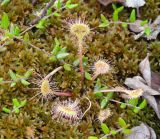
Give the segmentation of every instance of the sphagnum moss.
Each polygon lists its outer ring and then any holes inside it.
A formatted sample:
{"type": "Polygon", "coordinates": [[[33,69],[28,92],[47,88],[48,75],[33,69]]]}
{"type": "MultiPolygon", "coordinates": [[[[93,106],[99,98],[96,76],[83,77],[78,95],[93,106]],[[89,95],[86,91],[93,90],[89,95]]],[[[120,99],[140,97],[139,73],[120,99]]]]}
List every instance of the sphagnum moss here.
{"type": "MultiPolygon", "coordinates": [[[[113,62],[116,67],[116,78],[107,75],[99,78],[103,79],[103,83],[108,83],[112,86],[116,86],[119,81],[123,82],[125,77],[135,75],[138,73],[138,63],[144,58],[148,48],[152,52],[151,59],[154,72],[159,70],[159,55],[160,51],[159,47],[159,40],[149,44],[142,39],[137,42],[134,41],[128,30],[118,32],[114,26],[109,29],[105,30],[98,29],[91,42],[86,39],[86,42],[90,49],[88,49],[86,55],[91,58],[95,55],[99,56],[103,55],[113,62]]],[[[49,138],[62,139],[66,134],[66,138],[82,138],[86,139],[89,135],[100,134],[99,127],[91,122],[91,118],[94,122],[94,117],[98,116],[99,107],[97,107],[97,103],[93,97],[91,111],[89,112],[91,116],[87,115],[78,128],[76,127],[68,127],[66,124],[63,128],[60,124],[55,124],[48,115],[46,115],[42,108],[30,102],[26,107],[22,108],[20,115],[13,114],[9,116],[3,113],[0,116],[0,128],[1,126],[0,134],[2,138],[13,139],[21,139],[26,137],[26,128],[34,126],[35,137],[42,138],[49,138]]],[[[73,18],[77,16],[76,13],[81,13],[87,17],[87,20],[92,27],[96,27],[99,18],[97,19],[102,12],[106,14],[107,17],[111,17],[112,12],[110,7],[106,8],[101,7],[97,2],[90,2],[84,3],[74,10],[74,12],[65,10],[61,12],[62,16],[58,18],[52,17],[50,20],[51,23],[47,29],[43,30],[32,29],[29,33],[30,35],[30,40],[38,44],[39,47],[47,50],[51,50],[51,45],[54,37],[62,38],[63,44],[67,44],[71,52],[73,49],[73,44],[65,38],[70,38],[66,35],[68,32],[62,29],[61,19],[65,19],[67,17],[73,18]],[[51,34],[50,27],[55,28],[55,33],[51,34]]],[[[7,51],[0,53],[0,76],[8,80],[8,75],[6,71],[13,69],[19,73],[23,73],[28,69],[33,67],[43,73],[49,73],[52,69],[57,67],[60,63],[54,62],[55,63],[48,62],[48,58],[41,53],[37,52],[31,48],[29,48],[23,44],[14,41],[11,45],[7,46],[7,51]]],[[[41,6],[42,8],[42,0],[34,8],[32,4],[25,0],[14,0],[7,6],[0,9],[0,16],[4,11],[11,17],[11,21],[20,25],[26,25],[35,18],[30,14],[41,6]]],[[[130,110],[122,110],[118,107],[111,105],[114,115],[109,118],[110,119],[105,121],[111,126],[115,124],[113,123],[122,112],[130,125],[138,125],[139,121],[143,121],[154,128],[159,138],[160,130],[160,124],[152,109],[147,108],[147,110],[141,112],[140,114],[136,115],[130,110]]],[[[21,100],[33,96],[34,91],[29,91],[20,85],[15,88],[9,88],[7,84],[0,86],[0,94],[1,106],[10,104],[12,98],[16,97],[21,100]]],[[[79,92],[79,74],[75,72],[59,72],[55,79],[61,87],[65,83],[67,88],[72,88],[77,95],[79,92]]],[[[147,5],[141,9],[141,14],[142,18],[152,19],[156,18],[155,16],[159,14],[158,6],[159,4],[159,0],[154,1],[147,0],[147,5]]],[[[65,60],[71,64],[75,59],[76,52],[75,55],[71,55],[69,59],[65,60]]],[[[120,18],[122,20],[129,16],[129,12],[126,11],[120,18]]],[[[86,108],[85,103],[82,107],[86,108]]],[[[92,66],[93,62],[88,64],[92,66]]],[[[85,85],[89,87],[89,84],[85,85]]]]}

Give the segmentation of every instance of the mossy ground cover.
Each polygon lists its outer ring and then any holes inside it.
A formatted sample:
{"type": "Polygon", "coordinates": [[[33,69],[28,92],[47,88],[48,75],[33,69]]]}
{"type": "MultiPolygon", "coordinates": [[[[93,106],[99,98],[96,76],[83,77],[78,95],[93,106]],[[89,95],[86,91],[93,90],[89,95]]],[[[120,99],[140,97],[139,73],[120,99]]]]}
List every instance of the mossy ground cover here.
{"type": "MultiPolygon", "coordinates": [[[[160,72],[160,42],[158,37],[156,41],[148,41],[142,39],[135,41],[132,34],[128,29],[124,29],[120,26],[116,25],[111,26],[105,29],[98,28],[100,21],[100,14],[102,13],[111,20],[113,11],[110,5],[108,7],[104,7],[95,0],[85,1],[80,1],[76,0],[75,3],[79,3],[78,7],[72,10],[63,10],[60,17],[51,17],[47,22],[47,27],[43,29],[38,29],[34,28],[28,32],[30,37],[30,42],[32,43],[41,49],[51,52],[55,43],[54,40],[55,37],[59,39],[63,47],[67,47],[67,49],[70,54],[64,61],[69,64],[73,65],[73,63],[77,58],[77,49],[75,45],[74,40],[69,33],[67,24],[63,21],[74,20],[79,17],[80,17],[85,19],[93,30],[90,36],[86,39],[85,56],[88,57],[88,63],[84,70],[88,71],[98,57],[103,57],[109,61],[114,65],[113,73],[104,75],[98,77],[105,86],[122,86],[125,78],[134,76],[139,74],[138,67],[139,62],[146,56],[147,52],[150,52],[151,56],[150,55],[151,66],[153,71],[160,72]]],[[[25,88],[22,84],[18,84],[14,87],[11,87],[7,84],[0,85],[0,138],[15,139],[30,138],[33,131],[35,138],[52,139],[86,139],[91,135],[95,135],[100,136],[102,133],[99,125],[95,120],[100,109],[99,103],[96,99],[93,94],[94,85],[92,81],[85,81],[83,89],[81,91],[80,84],[81,76],[78,71],[78,67],[73,66],[71,71],[59,71],[53,78],[59,88],[63,90],[70,90],[74,94],[73,98],[79,97],[87,93],[92,103],[92,107],[82,120],[78,126],[68,126],[68,124],[60,124],[52,120],[50,113],[52,101],[43,104],[35,99],[31,101],[28,101],[26,106],[20,109],[20,114],[7,114],[2,111],[3,106],[12,107],[12,99],[16,98],[19,100],[29,99],[36,94],[35,86],[32,84],[25,88]]],[[[9,68],[19,74],[24,74],[29,69],[34,69],[43,76],[47,75],[51,71],[62,64],[59,62],[54,62],[50,61],[48,56],[44,53],[34,49],[27,45],[15,39],[13,42],[6,46],[6,50],[0,53],[0,77],[2,77],[6,80],[11,80],[8,74],[9,68]]],[[[115,127],[115,122],[121,115],[131,127],[137,125],[144,121],[155,130],[159,139],[160,137],[160,122],[155,113],[149,106],[135,115],[130,108],[124,110],[120,109],[119,105],[111,102],[110,107],[112,111],[112,117],[106,120],[106,124],[111,127],[115,127]]],[[[17,24],[23,31],[27,26],[35,17],[33,14],[34,11],[39,11],[45,2],[49,2],[40,0],[34,7],[30,1],[26,0],[12,0],[7,6],[0,8],[0,15],[2,16],[3,12],[7,13],[12,23],[17,24]]],[[[159,0],[147,0],[146,6],[142,7],[141,10],[142,19],[155,19],[159,12],[160,4],[159,0]]],[[[121,13],[120,20],[125,21],[129,16],[131,9],[124,8],[126,9],[121,13]]],[[[86,109],[88,104],[84,101],[81,101],[82,109],[86,109]]],[[[120,135],[115,137],[118,139],[124,138],[120,135]]]]}

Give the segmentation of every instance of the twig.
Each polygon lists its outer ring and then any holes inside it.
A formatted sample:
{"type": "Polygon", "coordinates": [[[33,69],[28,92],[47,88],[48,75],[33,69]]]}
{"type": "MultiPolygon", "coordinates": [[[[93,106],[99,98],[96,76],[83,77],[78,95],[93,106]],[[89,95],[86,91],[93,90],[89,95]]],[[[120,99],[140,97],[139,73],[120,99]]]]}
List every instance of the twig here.
{"type": "Polygon", "coordinates": [[[57,72],[62,69],[62,66],[59,67],[55,69],[47,75],[44,79],[46,79],[47,80],[57,72]]]}
{"type": "Polygon", "coordinates": [[[108,100],[116,103],[123,104],[124,104],[128,106],[133,107],[139,109],[141,108],[130,104],[121,102],[116,100],[110,99],[108,100]]]}
{"type": "Polygon", "coordinates": [[[36,19],[31,22],[31,25],[37,24],[46,14],[48,9],[54,4],[55,0],[50,0],[50,2],[46,4],[46,6],[42,11],[41,16],[36,18],[36,19]]]}

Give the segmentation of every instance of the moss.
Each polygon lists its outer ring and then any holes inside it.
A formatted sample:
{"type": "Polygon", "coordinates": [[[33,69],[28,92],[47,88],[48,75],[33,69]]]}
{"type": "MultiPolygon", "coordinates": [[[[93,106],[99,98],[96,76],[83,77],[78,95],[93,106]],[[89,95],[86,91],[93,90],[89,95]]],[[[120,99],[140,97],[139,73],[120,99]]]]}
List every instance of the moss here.
{"type": "MultiPolygon", "coordinates": [[[[66,18],[75,19],[79,17],[79,16],[86,19],[93,30],[90,36],[86,40],[85,54],[88,58],[88,65],[84,68],[88,71],[95,61],[95,58],[102,57],[110,61],[113,68],[112,74],[107,74],[99,77],[104,85],[111,86],[123,85],[124,79],[127,77],[131,77],[138,74],[138,63],[145,57],[147,52],[150,51],[152,56],[150,58],[153,71],[159,71],[160,55],[159,57],[160,49],[160,41],[147,42],[144,38],[136,42],[128,29],[123,29],[119,26],[111,26],[105,29],[95,28],[99,25],[101,12],[111,20],[113,11],[111,5],[106,8],[102,7],[98,2],[94,1],[88,2],[89,1],[81,3],[79,7],[73,10],[63,10],[60,17],[57,18],[53,17],[49,20],[47,22],[48,27],[42,30],[40,30],[33,28],[29,33],[31,43],[35,44],[36,46],[49,52],[53,49],[55,37],[59,38],[63,47],[66,47],[71,54],[64,61],[72,65],[77,58],[77,48],[75,45],[75,41],[69,34],[67,24],[64,23],[66,18]]],[[[81,78],[77,66],[72,66],[72,71],[68,72],[63,70],[57,73],[53,78],[59,88],[63,90],[71,90],[75,97],[79,97],[83,94],[88,94],[92,102],[92,108],[86,115],[81,122],[79,126],[69,126],[66,124],[59,124],[52,120],[50,114],[51,104],[47,104],[43,105],[35,100],[29,101],[26,107],[21,108],[21,114],[6,114],[2,112],[0,116],[0,132],[1,138],[21,139],[27,137],[26,130],[27,127],[34,127],[34,131],[35,137],[46,139],[52,138],[61,139],[68,139],[71,137],[75,139],[81,138],[84,139],[91,135],[103,136],[99,124],[95,122],[98,112],[100,109],[98,100],[94,98],[93,93],[94,84],[90,81],[86,81],[82,92],[79,84],[81,78]]],[[[9,45],[7,46],[7,50],[0,54],[0,77],[2,77],[6,80],[11,80],[8,74],[9,68],[20,74],[25,73],[28,69],[33,68],[40,74],[45,75],[55,68],[62,64],[59,62],[51,62],[45,54],[34,49],[29,46],[25,45],[18,41],[14,41],[9,45]]],[[[142,121],[154,128],[157,133],[157,135],[160,134],[160,123],[152,109],[146,109],[137,115],[128,109],[122,111],[117,104],[111,103],[109,106],[113,112],[113,116],[106,121],[105,123],[111,127],[116,127],[116,122],[119,116],[123,116],[126,121],[132,126],[137,125],[142,121]]],[[[7,12],[12,22],[18,24],[21,28],[25,29],[28,24],[35,18],[32,13],[43,6],[43,0],[34,7],[27,0],[14,0],[7,6],[1,9],[0,10],[0,16],[3,12],[7,12]]],[[[6,84],[0,86],[0,111],[4,105],[5,106],[11,107],[12,98],[16,98],[21,100],[28,99],[35,95],[36,91],[32,89],[34,86],[25,87],[20,84],[13,88],[6,84]]],[[[155,18],[159,12],[158,10],[159,4],[158,0],[154,1],[148,0],[147,5],[141,8],[142,16],[143,19],[155,18]]],[[[126,21],[129,16],[131,9],[125,9],[120,15],[121,21],[126,21]]],[[[83,110],[86,110],[88,104],[84,101],[81,102],[83,110]]],[[[123,138],[120,134],[118,137],[123,138]]]]}

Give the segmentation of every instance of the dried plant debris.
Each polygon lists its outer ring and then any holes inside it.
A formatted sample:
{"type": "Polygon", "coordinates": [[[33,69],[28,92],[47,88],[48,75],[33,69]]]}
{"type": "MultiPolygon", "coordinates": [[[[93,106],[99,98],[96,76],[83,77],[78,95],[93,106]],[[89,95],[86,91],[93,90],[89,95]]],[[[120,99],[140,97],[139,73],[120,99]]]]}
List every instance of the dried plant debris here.
{"type": "Polygon", "coordinates": [[[130,24],[129,27],[130,30],[136,33],[138,33],[138,34],[134,36],[135,40],[140,39],[138,38],[143,37],[147,39],[148,40],[153,40],[157,39],[158,35],[160,32],[160,16],[158,16],[153,23],[150,23],[150,22],[144,25],[142,25],[143,21],[141,20],[137,20],[133,23],[135,24],[130,24]],[[148,31],[150,32],[146,33],[147,29],[148,31]]]}
{"type": "Polygon", "coordinates": [[[124,0],[98,0],[102,5],[107,6],[112,3],[116,3],[114,2],[120,3],[124,3],[126,1],[124,0]]]}
{"type": "Polygon", "coordinates": [[[154,130],[150,127],[144,123],[143,123],[139,126],[133,127],[132,130],[131,134],[128,135],[124,138],[127,139],[156,139],[156,135],[154,130]]]}
{"type": "Polygon", "coordinates": [[[160,76],[157,75],[159,74],[152,73],[151,75],[151,70],[149,62],[149,55],[147,55],[147,56],[139,65],[140,70],[142,74],[143,78],[140,76],[136,76],[132,78],[128,78],[125,80],[125,84],[129,87],[133,89],[142,88],[144,92],[142,96],[147,99],[148,102],[152,108],[153,108],[157,115],[160,120],[160,103],[158,99],[157,98],[160,94],[160,89],[159,91],[160,85],[160,76]],[[156,87],[156,91],[155,89],[156,87]],[[152,88],[153,87],[155,88],[152,88]]]}

